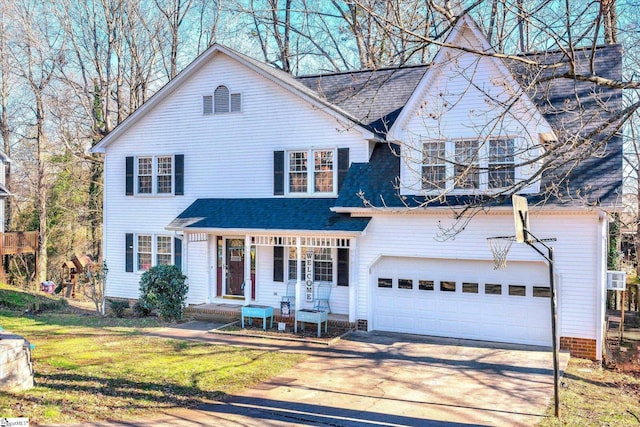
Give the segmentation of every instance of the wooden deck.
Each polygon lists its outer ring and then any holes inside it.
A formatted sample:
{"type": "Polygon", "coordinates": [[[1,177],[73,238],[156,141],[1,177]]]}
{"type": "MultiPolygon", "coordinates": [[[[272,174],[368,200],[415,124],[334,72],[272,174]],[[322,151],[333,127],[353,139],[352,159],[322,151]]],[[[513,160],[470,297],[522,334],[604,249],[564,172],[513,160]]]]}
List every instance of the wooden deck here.
{"type": "Polygon", "coordinates": [[[36,253],[38,245],[38,231],[32,231],[30,232],[18,232],[0,233],[0,255],[10,255],[26,253],[36,253]]]}

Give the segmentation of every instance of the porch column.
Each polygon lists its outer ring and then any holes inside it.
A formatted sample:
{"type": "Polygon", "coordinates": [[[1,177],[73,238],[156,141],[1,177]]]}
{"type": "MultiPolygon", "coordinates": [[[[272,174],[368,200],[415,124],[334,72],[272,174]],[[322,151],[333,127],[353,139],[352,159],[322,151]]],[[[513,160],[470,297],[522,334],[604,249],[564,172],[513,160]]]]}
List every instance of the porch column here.
{"type": "Polygon", "coordinates": [[[358,280],[358,271],[359,269],[357,251],[357,239],[351,237],[349,248],[349,277],[349,322],[352,323],[356,322],[357,310],[357,302],[359,281],[358,280]]]}
{"type": "Polygon", "coordinates": [[[296,261],[297,265],[296,270],[297,273],[295,291],[295,308],[296,312],[300,307],[301,293],[300,289],[301,287],[303,273],[302,268],[302,254],[301,237],[297,235],[296,240],[296,261]]]}
{"type": "Polygon", "coordinates": [[[187,231],[183,232],[182,241],[182,265],[178,267],[180,267],[181,271],[184,275],[188,275],[189,273],[188,266],[189,268],[188,257],[189,235],[185,232],[187,231]]]}
{"type": "Polygon", "coordinates": [[[244,281],[244,291],[245,305],[251,305],[252,293],[251,266],[251,236],[247,235],[245,237],[245,252],[244,281]]]}

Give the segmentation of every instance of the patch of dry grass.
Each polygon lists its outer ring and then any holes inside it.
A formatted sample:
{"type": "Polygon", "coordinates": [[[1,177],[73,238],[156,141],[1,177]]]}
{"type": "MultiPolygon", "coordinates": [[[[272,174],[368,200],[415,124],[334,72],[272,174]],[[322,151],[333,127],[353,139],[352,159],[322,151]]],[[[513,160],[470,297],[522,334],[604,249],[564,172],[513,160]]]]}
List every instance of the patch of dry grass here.
{"type": "MultiPolygon", "coordinates": [[[[625,427],[640,424],[640,379],[628,374],[602,368],[598,365],[586,360],[572,358],[562,379],[563,385],[560,390],[561,415],[560,419],[550,416],[537,425],[541,427],[562,426],[596,426],[625,427]]],[[[553,414],[552,406],[549,411],[549,415],[553,414]]]]}

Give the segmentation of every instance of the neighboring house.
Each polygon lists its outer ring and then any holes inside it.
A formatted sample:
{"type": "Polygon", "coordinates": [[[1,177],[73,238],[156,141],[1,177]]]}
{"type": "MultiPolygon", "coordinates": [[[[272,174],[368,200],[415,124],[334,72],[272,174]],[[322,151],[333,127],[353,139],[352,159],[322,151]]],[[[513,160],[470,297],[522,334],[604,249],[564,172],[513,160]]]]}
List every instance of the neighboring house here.
{"type": "MultiPolygon", "coordinates": [[[[278,307],[289,283],[296,284],[296,308],[309,308],[305,275],[309,273],[315,283],[331,284],[331,312],[348,316],[359,328],[526,344],[551,345],[548,270],[541,257],[526,245],[513,245],[506,270],[495,270],[486,237],[514,234],[514,221],[509,200],[475,213],[462,232],[444,240],[439,237],[452,221],[452,207],[498,192],[513,183],[523,183],[518,192],[529,198],[532,232],[543,238],[554,237],[561,345],[579,356],[601,358],[606,288],[607,211],[617,208],[622,182],[621,137],[610,138],[599,152],[576,165],[572,152],[583,148],[566,144],[571,150],[554,152],[554,168],[541,170],[540,157],[555,139],[562,140],[584,122],[571,100],[579,92],[591,126],[598,126],[621,108],[621,91],[607,90],[598,95],[591,84],[555,79],[507,105],[508,96],[523,89],[500,59],[442,47],[431,65],[296,78],[222,46],[215,44],[100,142],[94,150],[105,154],[104,253],[109,269],[107,297],[138,298],[140,274],[154,264],[180,264],[189,281],[188,304],[237,301],[278,307]],[[476,172],[458,177],[462,165],[477,162],[476,172]],[[439,201],[420,206],[427,196],[444,194],[439,201]],[[558,184],[553,178],[569,171],[569,178],[558,184]]],[[[488,44],[471,19],[464,17],[451,32],[447,43],[489,50],[488,44]]],[[[615,79],[620,77],[621,58],[618,45],[595,50],[595,65],[615,79]]]]}

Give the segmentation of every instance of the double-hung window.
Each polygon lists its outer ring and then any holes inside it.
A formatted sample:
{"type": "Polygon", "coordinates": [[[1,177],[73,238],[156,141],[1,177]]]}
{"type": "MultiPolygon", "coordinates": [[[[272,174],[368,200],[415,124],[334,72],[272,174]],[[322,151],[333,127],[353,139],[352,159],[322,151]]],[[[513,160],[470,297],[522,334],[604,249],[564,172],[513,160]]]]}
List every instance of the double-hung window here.
{"type": "Polygon", "coordinates": [[[479,173],[478,167],[479,163],[479,152],[477,140],[462,140],[458,141],[454,141],[455,153],[455,162],[454,167],[455,171],[454,180],[454,188],[465,189],[476,189],[480,188],[479,173]]]}
{"type": "Polygon", "coordinates": [[[423,144],[423,155],[422,178],[422,188],[426,190],[431,190],[442,189],[446,187],[446,164],[445,141],[428,141],[423,144]]]}
{"type": "Polygon", "coordinates": [[[308,153],[304,151],[289,152],[289,193],[308,193],[308,164],[307,157],[308,153]]]}
{"type": "Polygon", "coordinates": [[[153,191],[153,157],[139,157],[138,160],[138,169],[137,178],[138,185],[137,192],[140,194],[151,194],[153,191]]]}
{"type": "Polygon", "coordinates": [[[334,192],[336,178],[336,174],[334,150],[306,150],[304,151],[290,151],[288,154],[288,193],[295,194],[323,193],[330,194],[334,192]],[[312,166],[310,166],[309,158],[313,161],[312,166]]]}
{"type": "Polygon", "coordinates": [[[492,138],[484,141],[479,139],[442,140],[425,141],[422,145],[422,190],[435,190],[451,189],[459,192],[498,189],[508,187],[515,183],[515,143],[513,138],[492,138]]]}
{"type": "Polygon", "coordinates": [[[156,180],[157,184],[156,189],[159,194],[172,194],[173,170],[173,157],[169,156],[165,156],[161,157],[156,157],[156,180]]]}
{"type": "MultiPolygon", "coordinates": [[[[334,261],[335,263],[334,251],[330,248],[303,248],[302,253],[302,270],[304,273],[306,264],[305,260],[306,258],[305,254],[309,251],[314,251],[313,270],[313,280],[317,282],[334,282],[334,261]]],[[[288,271],[288,280],[297,280],[297,250],[294,246],[289,248],[288,271]]]]}
{"type": "Polygon", "coordinates": [[[172,194],[173,190],[173,156],[151,156],[147,157],[137,157],[137,194],[172,194]]]}
{"type": "Polygon", "coordinates": [[[172,237],[168,235],[158,235],[138,234],[136,240],[136,262],[137,270],[144,271],[155,265],[169,265],[173,263],[173,252],[172,237]]]}
{"type": "Polygon", "coordinates": [[[147,270],[151,267],[152,261],[153,235],[137,235],[137,270],[147,270]]]}
{"type": "Polygon", "coordinates": [[[489,157],[488,161],[489,179],[489,188],[503,188],[508,187],[514,184],[515,180],[514,153],[514,139],[493,139],[489,141],[489,157]]]}

